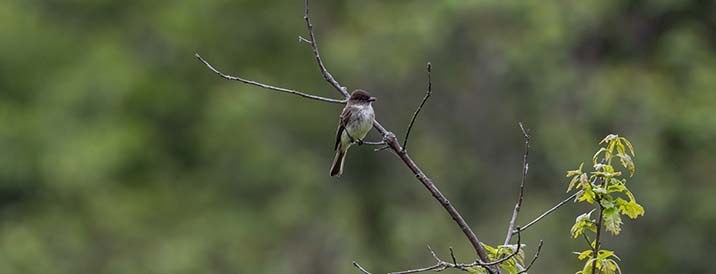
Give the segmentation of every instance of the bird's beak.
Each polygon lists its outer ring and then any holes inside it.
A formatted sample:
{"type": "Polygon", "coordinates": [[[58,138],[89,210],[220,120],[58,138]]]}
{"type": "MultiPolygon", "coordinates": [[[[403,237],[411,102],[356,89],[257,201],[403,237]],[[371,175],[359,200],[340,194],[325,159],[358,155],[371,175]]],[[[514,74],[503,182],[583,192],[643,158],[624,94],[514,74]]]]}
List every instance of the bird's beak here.
{"type": "Polygon", "coordinates": [[[375,97],[371,97],[367,100],[370,102],[373,102],[377,100],[377,98],[375,97]]]}

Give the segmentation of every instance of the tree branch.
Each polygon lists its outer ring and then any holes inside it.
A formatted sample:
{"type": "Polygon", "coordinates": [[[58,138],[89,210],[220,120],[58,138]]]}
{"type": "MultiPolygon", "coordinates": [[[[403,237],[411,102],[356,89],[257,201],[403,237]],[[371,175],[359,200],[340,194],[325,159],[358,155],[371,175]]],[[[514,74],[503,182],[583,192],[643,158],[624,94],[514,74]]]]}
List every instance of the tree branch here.
{"type": "MultiPolygon", "coordinates": [[[[384,141],[397,155],[438,202],[442,205],[471,243],[478,257],[480,262],[490,263],[485,249],[475,234],[457,210],[435,185],[415,163],[401,146],[397,140],[396,135],[385,129],[379,122],[374,120],[374,127],[383,137],[384,141]]],[[[337,82],[327,70],[320,57],[315,35],[313,31],[313,27],[309,15],[309,1],[305,0],[305,10],[304,17],[309,34],[310,43],[321,73],[327,81],[343,95],[348,98],[348,93],[346,89],[337,82]]],[[[226,79],[239,81],[244,83],[261,87],[277,91],[289,93],[316,100],[334,103],[345,103],[347,100],[341,100],[326,98],[288,89],[279,88],[253,81],[226,75],[213,68],[209,63],[204,60],[197,53],[196,57],[213,71],[226,79]]]]}
{"type": "Polygon", "coordinates": [[[205,64],[210,70],[219,75],[219,76],[228,80],[238,81],[243,83],[260,87],[266,89],[297,95],[302,97],[325,102],[341,104],[344,104],[348,101],[345,99],[335,99],[318,96],[295,90],[285,88],[277,87],[270,85],[225,74],[215,68],[208,62],[204,59],[196,52],[195,56],[198,60],[205,64]]]}
{"type": "MultiPolygon", "coordinates": [[[[515,250],[507,256],[501,259],[486,263],[480,261],[476,261],[469,263],[457,263],[451,248],[450,247],[452,263],[440,259],[430,246],[427,246],[432,256],[437,261],[434,265],[426,267],[401,271],[395,272],[391,272],[388,274],[406,274],[433,271],[441,271],[449,268],[460,269],[458,270],[468,271],[468,268],[475,267],[480,267],[485,268],[488,272],[493,273],[490,266],[496,266],[495,270],[500,268],[498,265],[511,259],[520,252],[521,244],[520,234],[518,232],[517,239],[517,246],[515,250]]],[[[538,255],[541,249],[542,242],[541,240],[536,254],[538,255]]],[[[536,259],[533,259],[533,262],[526,268],[528,269],[536,259]]]]}
{"type": "Polygon", "coordinates": [[[428,84],[426,93],[422,100],[420,104],[414,113],[408,126],[406,132],[402,147],[403,147],[403,150],[407,149],[407,142],[416,118],[422,109],[424,105],[428,99],[432,94],[432,90],[431,69],[431,64],[429,61],[427,64],[427,72],[428,84]]]}
{"type": "Polygon", "coordinates": [[[528,131],[526,131],[522,123],[519,121],[519,125],[522,132],[525,140],[523,157],[523,161],[522,178],[520,186],[520,191],[518,199],[515,205],[505,238],[504,245],[508,245],[512,238],[515,223],[521,207],[523,201],[526,178],[528,173],[529,166],[528,165],[528,158],[530,141],[530,137],[528,131]]]}
{"type": "Polygon", "coordinates": [[[355,261],[354,260],[352,264],[362,272],[366,274],[372,274],[361,266],[355,261]]]}
{"type": "Polygon", "coordinates": [[[408,154],[399,144],[395,135],[382,127],[379,122],[374,121],[374,126],[378,132],[384,136],[384,140],[388,145],[405,164],[422,184],[423,184],[432,195],[444,208],[461,229],[472,245],[481,261],[485,262],[489,262],[486,251],[477,237],[465,221],[460,214],[450,202],[435,185],[415,163],[408,154]]]}
{"type": "MultiPolygon", "coordinates": [[[[568,202],[572,200],[583,192],[584,191],[579,191],[568,197],[559,203],[542,214],[526,225],[521,228],[522,232],[536,223],[562,206],[568,202]]],[[[513,234],[517,233],[517,231],[513,231],[513,234]]]]}
{"type": "Polygon", "coordinates": [[[526,268],[523,270],[515,274],[520,274],[525,273],[529,270],[538,258],[540,254],[543,245],[543,241],[541,239],[537,249],[537,250],[533,258],[526,268]]]}
{"type": "Polygon", "coordinates": [[[306,22],[307,30],[309,34],[310,44],[312,48],[313,52],[321,73],[325,79],[327,81],[338,91],[347,98],[350,96],[346,88],[340,85],[328,71],[322,61],[319,51],[316,37],[314,33],[313,28],[309,14],[309,0],[305,0],[305,8],[304,19],[306,22]]]}

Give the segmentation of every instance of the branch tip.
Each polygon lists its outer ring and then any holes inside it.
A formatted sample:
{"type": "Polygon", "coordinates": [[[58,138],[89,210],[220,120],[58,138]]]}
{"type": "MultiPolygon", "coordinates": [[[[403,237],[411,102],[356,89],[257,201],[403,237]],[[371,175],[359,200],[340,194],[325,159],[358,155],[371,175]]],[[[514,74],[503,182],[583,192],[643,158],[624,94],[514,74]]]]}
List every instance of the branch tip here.
{"type": "Polygon", "coordinates": [[[365,274],[372,274],[369,272],[361,266],[355,261],[353,261],[352,264],[362,272],[365,274]]]}
{"type": "Polygon", "coordinates": [[[407,148],[407,143],[413,126],[418,115],[422,109],[428,99],[432,94],[432,87],[431,70],[432,66],[430,62],[428,62],[426,67],[427,71],[427,76],[428,80],[426,93],[418,107],[414,113],[408,126],[406,132],[405,138],[403,142],[402,149],[404,152],[407,148]]]}

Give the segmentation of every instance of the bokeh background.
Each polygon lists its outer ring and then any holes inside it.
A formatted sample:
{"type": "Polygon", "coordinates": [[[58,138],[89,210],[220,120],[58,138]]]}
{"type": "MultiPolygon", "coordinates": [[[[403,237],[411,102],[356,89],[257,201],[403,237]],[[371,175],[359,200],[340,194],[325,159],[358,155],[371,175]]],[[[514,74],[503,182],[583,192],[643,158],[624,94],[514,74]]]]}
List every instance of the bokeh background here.
{"type": "MultiPolygon", "coordinates": [[[[471,260],[473,252],[458,228],[394,155],[359,146],[351,150],[343,178],[328,177],[336,123],[341,106],[317,102],[219,79],[193,57],[196,51],[226,73],[335,98],[339,96],[320,76],[308,45],[296,39],[305,33],[302,1],[1,0],[0,7],[0,273],[247,273],[357,273],[350,263],[353,259],[377,273],[433,264],[425,246],[429,244],[445,257],[451,245],[460,260],[471,260]]],[[[637,172],[629,184],[647,213],[637,221],[626,220],[620,237],[606,236],[604,247],[618,251],[624,273],[711,273],[716,226],[716,185],[713,178],[716,158],[716,2],[707,0],[465,1],[313,1],[312,14],[325,63],[339,81],[350,88],[368,89],[380,99],[375,106],[380,121],[401,136],[426,87],[425,63],[433,62],[433,94],[414,129],[408,151],[459,209],[483,242],[495,245],[502,241],[520,182],[522,139],[517,123],[522,120],[533,134],[527,197],[519,221],[522,225],[567,196],[565,171],[590,160],[600,139],[612,132],[628,137],[635,145],[637,172]]],[[[575,217],[588,209],[571,203],[522,236],[530,257],[541,238],[546,244],[533,273],[574,273],[582,265],[571,252],[584,249],[584,242],[568,235],[575,217]]]]}

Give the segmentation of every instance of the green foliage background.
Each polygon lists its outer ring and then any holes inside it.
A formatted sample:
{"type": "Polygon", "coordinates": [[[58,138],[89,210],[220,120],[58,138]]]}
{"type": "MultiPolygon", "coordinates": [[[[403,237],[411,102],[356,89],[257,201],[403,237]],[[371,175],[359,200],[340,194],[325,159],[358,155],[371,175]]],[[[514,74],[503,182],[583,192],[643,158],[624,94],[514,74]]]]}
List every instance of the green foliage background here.
{"type": "MultiPolygon", "coordinates": [[[[352,149],[342,179],[328,177],[339,105],[316,102],[219,79],[192,57],[197,51],[225,72],[326,96],[337,95],[318,73],[307,44],[296,41],[305,31],[302,19],[303,1],[218,1],[0,0],[0,273],[356,273],[350,262],[355,259],[376,273],[432,264],[426,243],[445,256],[452,245],[459,259],[470,260],[473,253],[457,227],[394,155],[362,147],[352,149]]],[[[613,132],[629,138],[636,148],[638,171],[629,183],[648,213],[637,221],[627,220],[618,241],[606,235],[605,245],[619,253],[625,273],[708,273],[716,228],[716,185],[712,176],[716,161],[716,3],[708,0],[464,1],[313,1],[314,24],[326,64],[339,81],[350,88],[365,88],[381,99],[376,104],[377,117],[400,136],[425,88],[425,62],[433,62],[434,93],[411,135],[410,153],[461,211],[483,242],[500,245],[518,191],[523,141],[516,121],[524,121],[533,137],[528,190],[520,223],[527,221],[566,196],[564,171],[590,159],[601,137],[613,132]]],[[[584,245],[571,239],[569,229],[584,207],[571,204],[523,235],[530,257],[539,238],[546,243],[533,273],[572,273],[581,266],[572,253],[584,245]]]]}

